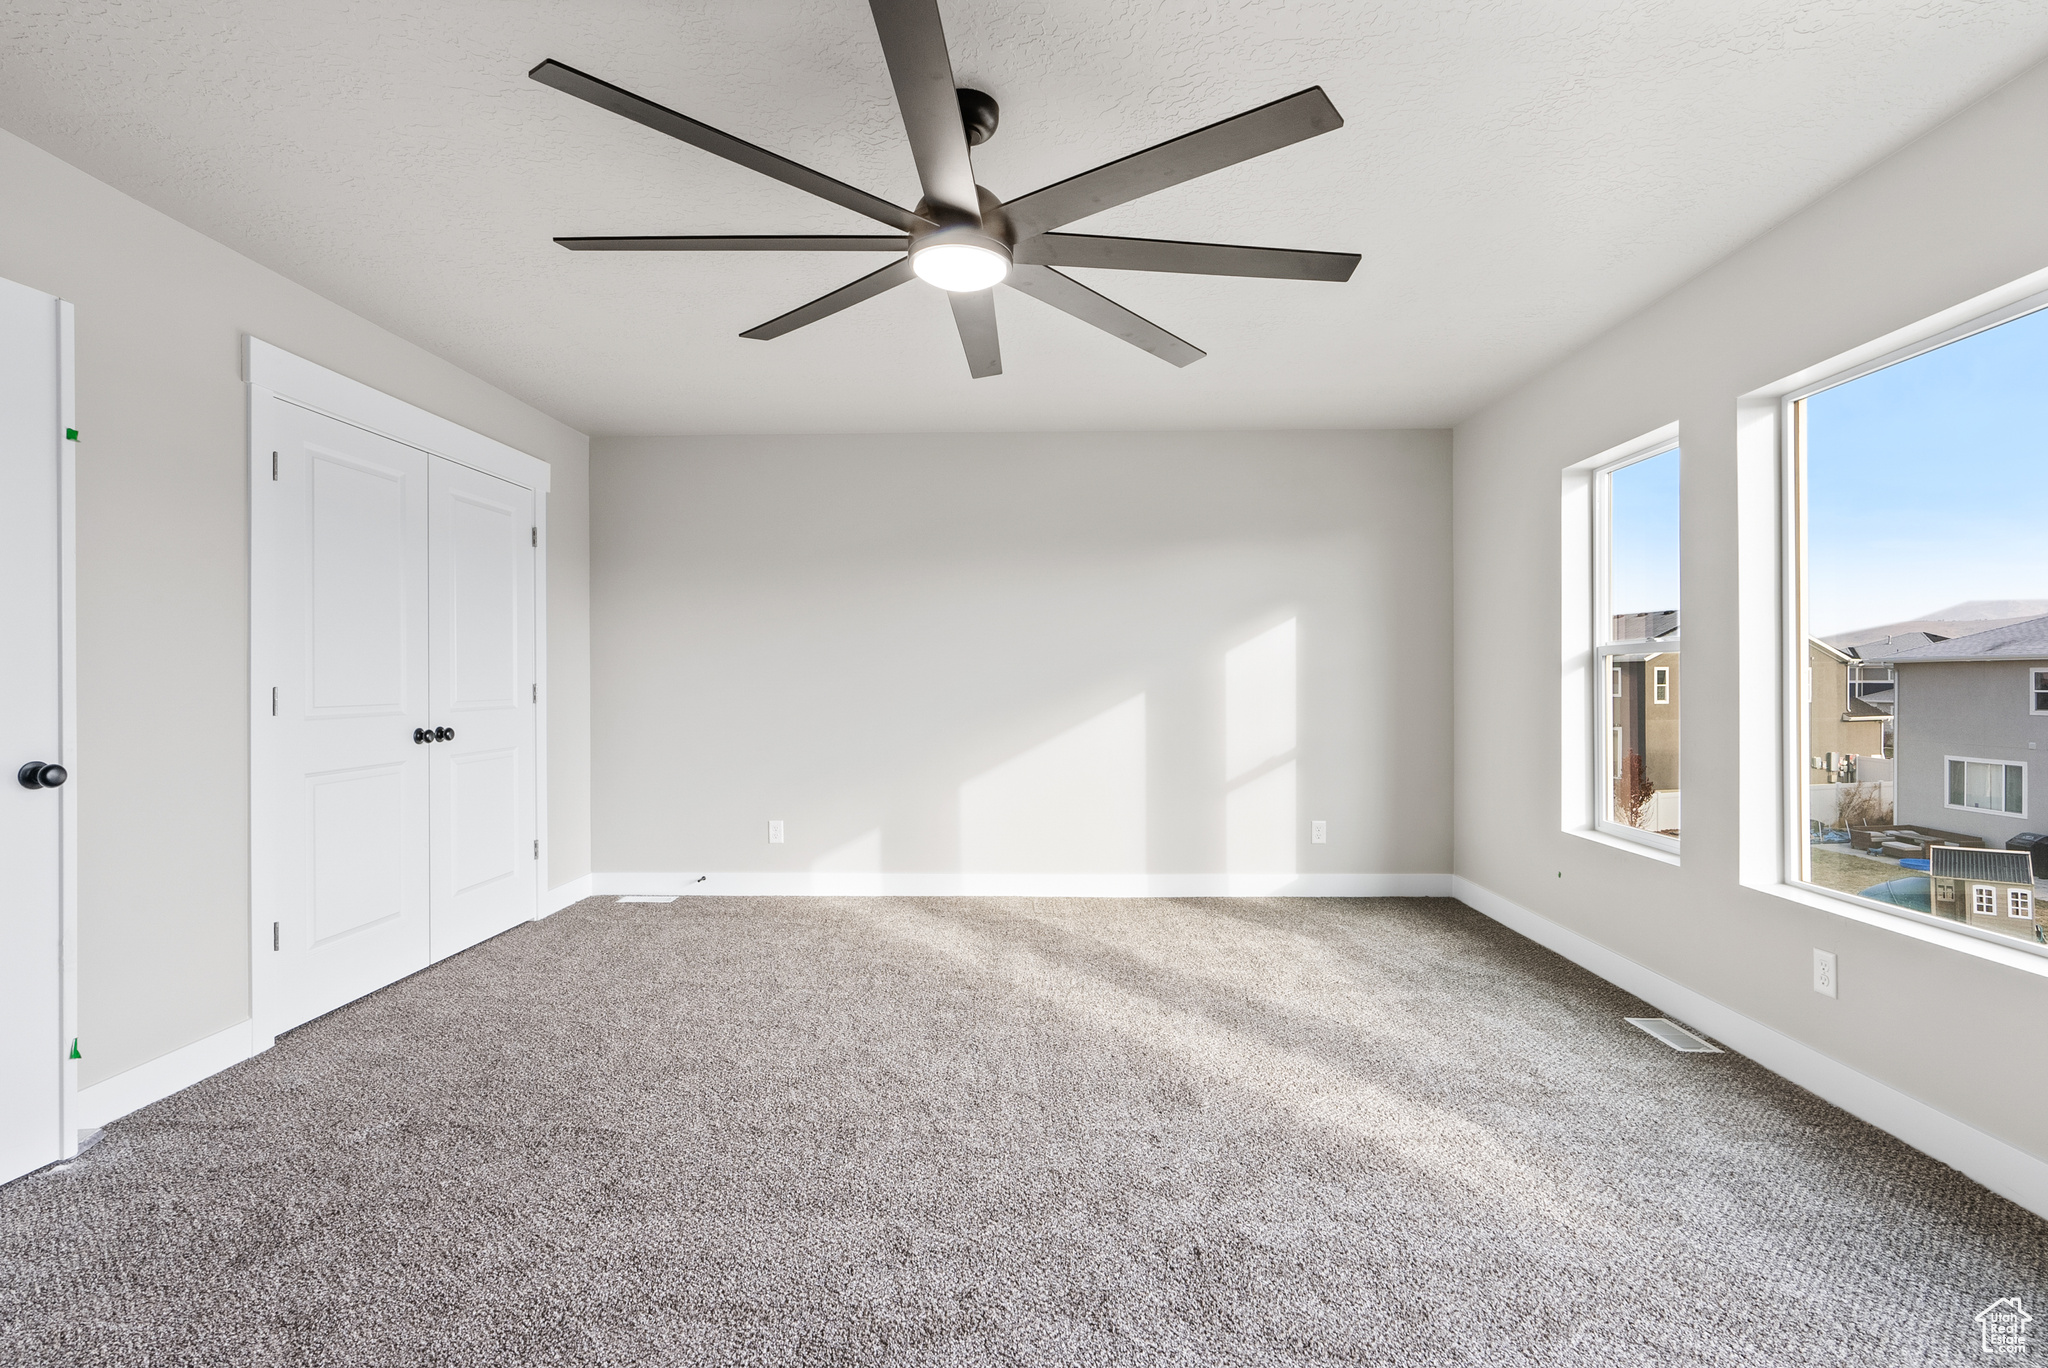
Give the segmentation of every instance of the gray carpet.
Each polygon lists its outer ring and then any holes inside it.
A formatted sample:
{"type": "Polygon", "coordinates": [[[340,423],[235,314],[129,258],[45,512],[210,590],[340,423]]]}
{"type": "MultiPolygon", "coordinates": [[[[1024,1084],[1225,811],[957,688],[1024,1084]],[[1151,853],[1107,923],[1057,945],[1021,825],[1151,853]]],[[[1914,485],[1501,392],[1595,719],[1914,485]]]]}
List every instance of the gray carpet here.
{"type": "Polygon", "coordinates": [[[1621,1022],[1644,1006],[1454,903],[1434,900],[1131,901],[697,898],[654,907],[595,899],[515,931],[282,1038],[271,1052],[119,1122],[80,1160],[0,1188],[0,1363],[45,1365],[986,1364],[1899,1364],[1980,1362],[1971,1315],[1999,1296],[2048,1294],[2048,1224],[1734,1055],[1681,1055],[1621,1022]]]}

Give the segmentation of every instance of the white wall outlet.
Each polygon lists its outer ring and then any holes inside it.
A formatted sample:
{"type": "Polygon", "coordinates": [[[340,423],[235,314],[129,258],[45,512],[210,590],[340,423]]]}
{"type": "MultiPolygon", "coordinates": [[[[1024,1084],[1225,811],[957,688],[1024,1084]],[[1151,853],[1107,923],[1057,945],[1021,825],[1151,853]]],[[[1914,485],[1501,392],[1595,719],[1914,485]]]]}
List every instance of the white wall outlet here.
{"type": "Polygon", "coordinates": [[[1316,820],[1311,822],[1311,842],[1317,844],[1327,844],[1327,821],[1316,820]]]}
{"type": "Polygon", "coordinates": [[[770,820],[768,824],[768,843],[779,844],[785,842],[785,826],[783,820],[770,820]]]}
{"type": "Polygon", "coordinates": [[[1813,953],[1813,987],[1816,992],[1831,998],[1838,998],[1837,956],[1833,953],[1815,949],[1813,953]]]}

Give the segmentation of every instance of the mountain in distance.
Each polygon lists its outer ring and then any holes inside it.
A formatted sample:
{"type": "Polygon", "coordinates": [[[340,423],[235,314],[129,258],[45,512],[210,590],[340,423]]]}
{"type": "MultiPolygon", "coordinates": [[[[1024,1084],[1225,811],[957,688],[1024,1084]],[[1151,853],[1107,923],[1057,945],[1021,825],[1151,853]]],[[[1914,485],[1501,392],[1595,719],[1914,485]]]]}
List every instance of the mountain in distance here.
{"type": "Polygon", "coordinates": [[[1929,640],[1946,639],[1994,629],[2048,615],[2048,599],[1972,600],[1935,611],[1920,618],[1839,633],[1820,639],[1824,644],[1844,652],[1873,643],[1884,643],[1909,634],[1924,634],[1929,640]]]}

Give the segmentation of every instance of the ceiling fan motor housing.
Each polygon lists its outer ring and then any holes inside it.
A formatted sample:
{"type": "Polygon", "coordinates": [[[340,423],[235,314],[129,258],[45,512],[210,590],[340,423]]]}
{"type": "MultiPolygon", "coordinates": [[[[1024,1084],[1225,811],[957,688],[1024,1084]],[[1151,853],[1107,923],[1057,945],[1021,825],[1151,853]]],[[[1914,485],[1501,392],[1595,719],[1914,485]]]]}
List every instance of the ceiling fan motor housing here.
{"type": "Polygon", "coordinates": [[[968,88],[958,88],[956,93],[967,140],[970,146],[978,146],[989,140],[997,129],[999,118],[999,106],[993,97],[979,90],[968,88]]]}

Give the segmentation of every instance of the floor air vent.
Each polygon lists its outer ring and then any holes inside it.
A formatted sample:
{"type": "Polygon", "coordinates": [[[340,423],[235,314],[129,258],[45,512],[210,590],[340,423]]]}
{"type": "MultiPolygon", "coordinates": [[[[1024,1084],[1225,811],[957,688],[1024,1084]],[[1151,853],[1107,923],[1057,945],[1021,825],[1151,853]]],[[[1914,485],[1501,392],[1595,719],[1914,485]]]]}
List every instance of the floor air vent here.
{"type": "Polygon", "coordinates": [[[1673,1049],[1684,1052],[1723,1052],[1719,1048],[1666,1018],[1623,1018],[1629,1023],[1639,1028],[1673,1049]]]}
{"type": "Polygon", "coordinates": [[[677,900],[677,895],[621,895],[615,900],[621,903],[640,903],[663,904],[671,903],[677,900]]]}

